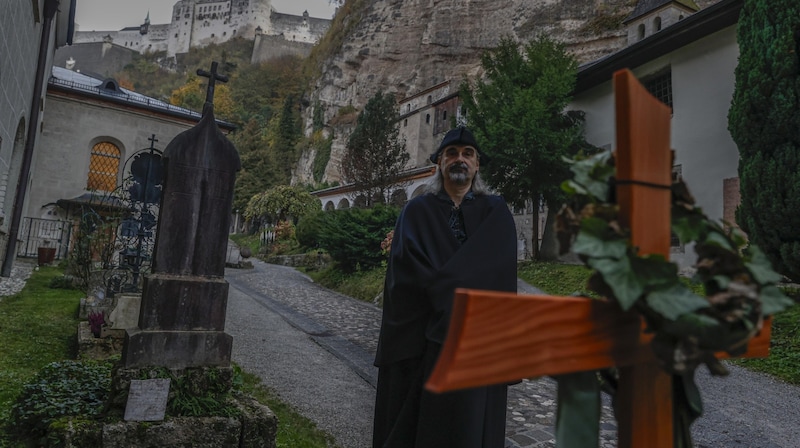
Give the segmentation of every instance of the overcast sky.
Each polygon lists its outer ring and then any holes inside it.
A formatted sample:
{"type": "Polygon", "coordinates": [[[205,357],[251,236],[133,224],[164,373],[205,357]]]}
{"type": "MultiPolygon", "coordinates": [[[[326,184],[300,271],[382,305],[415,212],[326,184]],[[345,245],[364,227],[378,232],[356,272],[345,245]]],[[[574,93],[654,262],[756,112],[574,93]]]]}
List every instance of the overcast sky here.
{"type": "MultiPolygon", "coordinates": [[[[149,10],[151,24],[162,24],[169,23],[173,5],[178,1],[176,0],[77,0],[77,6],[75,22],[79,25],[79,30],[86,31],[96,30],[101,31],[117,30],[129,26],[138,26],[143,22],[149,10]]],[[[335,8],[326,0],[272,0],[273,8],[279,12],[300,15],[307,9],[311,17],[326,18],[331,18],[335,8]]]]}

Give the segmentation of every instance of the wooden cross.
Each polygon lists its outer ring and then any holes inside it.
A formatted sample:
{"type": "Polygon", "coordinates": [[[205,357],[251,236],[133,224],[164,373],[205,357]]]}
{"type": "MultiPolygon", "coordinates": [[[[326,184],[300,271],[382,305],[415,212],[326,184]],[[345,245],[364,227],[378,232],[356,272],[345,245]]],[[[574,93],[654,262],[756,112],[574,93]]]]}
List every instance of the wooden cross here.
{"type": "Polygon", "coordinates": [[[218,74],[217,71],[218,63],[213,60],[210,72],[200,69],[198,69],[196,73],[200,76],[209,78],[207,89],[206,103],[213,103],[215,84],[217,80],[224,82],[228,82],[228,76],[218,74]]]}
{"type": "MultiPolygon", "coordinates": [[[[643,333],[644,321],[634,312],[625,312],[613,301],[541,295],[516,295],[507,293],[458,289],[455,296],[448,337],[426,388],[435,392],[510,382],[526,378],[618,367],[620,378],[617,394],[618,446],[622,448],[673,448],[672,377],[661,369],[649,344],[653,336],[643,333]]],[[[670,190],[659,187],[671,184],[670,109],[649,94],[628,70],[615,72],[617,195],[622,223],[631,228],[631,242],[643,254],[670,255],[670,190]]],[[[764,357],[768,355],[770,335],[770,321],[765,321],[764,329],[750,343],[746,357],[764,357]]]]}

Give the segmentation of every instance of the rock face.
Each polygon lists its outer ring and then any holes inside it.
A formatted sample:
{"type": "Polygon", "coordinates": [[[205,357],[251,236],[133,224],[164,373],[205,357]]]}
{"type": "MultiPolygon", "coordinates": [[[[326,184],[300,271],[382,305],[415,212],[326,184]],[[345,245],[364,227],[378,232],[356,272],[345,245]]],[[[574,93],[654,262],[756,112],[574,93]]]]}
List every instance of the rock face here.
{"type": "MultiPolygon", "coordinates": [[[[362,13],[354,12],[343,19],[351,31],[343,38],[341,49],[324,62],[322,73],[310,102],[324,105],[327,121],[336,135],[324,181],[339,181],[338,164],[353,124],[349,121],[343,127],[336,124],[338,109],[350,105],[360,110],[377,91],[394,93],[400,100],[448,80],[454,81],[456,87],[463,77],[475,78],[480,75],[480,56],[485,50],[495,47],[504,35],[525,43],[539,34],[545,34],[565,44],[581,63],[588,62],[621,49],[626,45],[626,31],[621,23],[636,6],[637,0],[347,0],[351,4],[365,4],[362,13]]],[[[309,162],[314,156],[306,154],[298,165],[295,181],[310,182],[309,162]]],[[[702,8],[719,0],[700,0],[696,3],[702,8]]],[[[311,128],[311,112],[306,118],[306,127],[311,128]]],[[[335,22],[330,32],[338,33],[335,22]]]]}

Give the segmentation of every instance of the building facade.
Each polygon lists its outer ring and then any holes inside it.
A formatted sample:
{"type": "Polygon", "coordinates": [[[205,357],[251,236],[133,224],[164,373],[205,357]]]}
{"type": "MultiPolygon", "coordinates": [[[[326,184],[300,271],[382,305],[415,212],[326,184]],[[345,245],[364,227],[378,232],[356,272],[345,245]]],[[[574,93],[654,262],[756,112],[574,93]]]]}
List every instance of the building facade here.
{"type": "MultiPolygon", "coordinates": [[[[59,257],[68,251],[73,223],[80,219],[87,208],[115,204],[121,195],[120,186],[131,174],[132,164],[136,157],[152,148],[159,154],[176,135],[193,127],[202,118],[199,113],[175,106],[122,88],[112,79],[100,80],[59,67],[53,67],[47,86],[48,108],[32,167],[31,185],[19,239],[19,255],[32,256],[40,245],[58,248],[59,257]]],[[[230,132],[234,126],[219,121],[222,132],[230,132]]]]}
{"type": "Polygon", "coordinates": [[[9,233],[14,232],[14,213],[20,213],[27,198],[25,193],[30,183],[27,175],[30,161],[41,132],[42,114],[48,104],[43,100],[45,83],[49,76],[54,50],[70,42],[72,31],[71,16],[74,12],[75,0],[4,0],[0,17],[0,259],[4,260],[1,274],[8,275],[13,264],[13,251],[7,250],[9,242],[16,243],[8,238],[9,233]],[[18,184],[23,180],[22,189],[18,184]],[[4,255],[10,252],[10,258],[4,255]]]}

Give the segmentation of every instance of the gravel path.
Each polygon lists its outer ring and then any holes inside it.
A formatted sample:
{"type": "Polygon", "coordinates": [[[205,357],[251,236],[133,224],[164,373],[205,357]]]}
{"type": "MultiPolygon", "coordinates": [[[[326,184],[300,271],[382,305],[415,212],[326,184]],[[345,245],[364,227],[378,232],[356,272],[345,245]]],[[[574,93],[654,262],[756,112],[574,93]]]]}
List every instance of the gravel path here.
{"type": "MultiPolygon", "coordinates": [[[[258,374],[284,398],[334,436],[343,448],[370,447],[375,378],[378,373],[372,364],[380,322],[380,308],[333,292],[314,283],[306,276],[291,268],[268,264],[255,260],[253,270],[227,270],[226,277],[232,285],[229,303],[227,331],[234,335],[234,359],[247,370],[258,374]]],[[[703,371],[698,374],[698,383],[703,394],[705,413],[693,426],[696,448],[791,448],[800,447],[800,389],[731,365],[732,374],[726,378],[711,378],[703,371]]],[[[553,432],[555,417],[555,382],[547,377],[523,382],[510,388],[507,427],[507,447],[555,447],[553,432]]],[[[615,447],[616,427],[608,399],[604,399],[600,447],[615,447]]]]}

